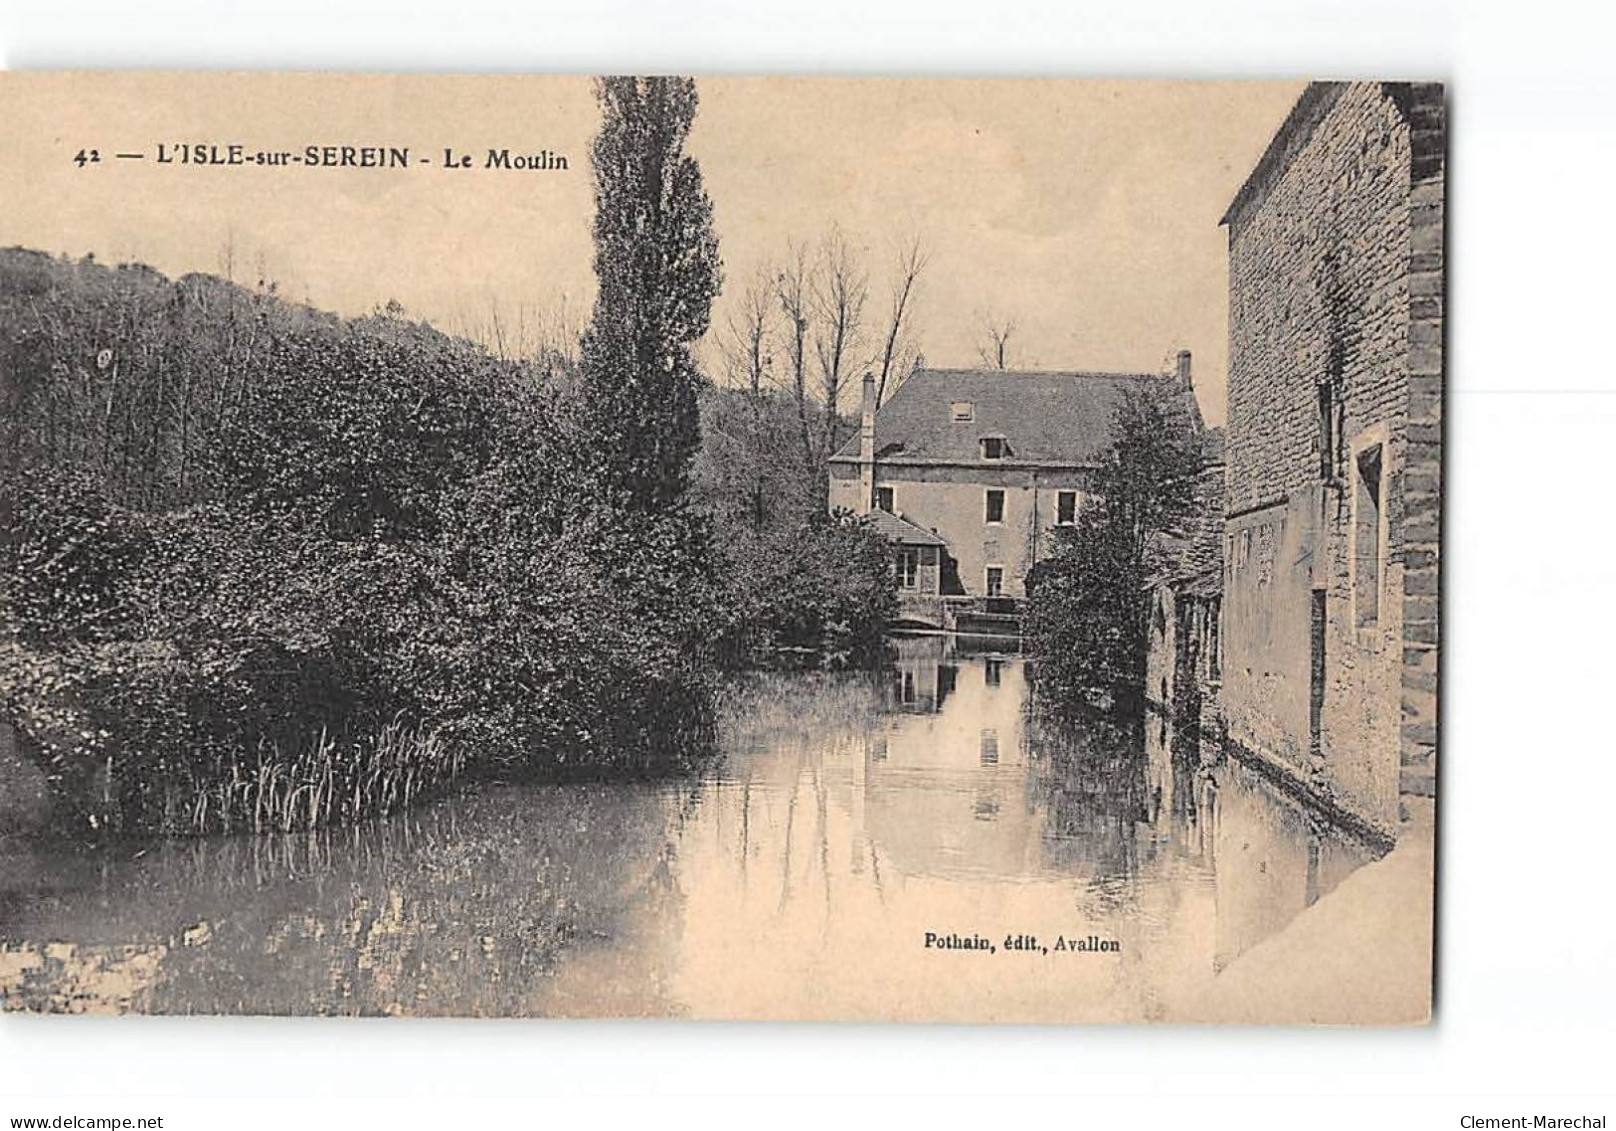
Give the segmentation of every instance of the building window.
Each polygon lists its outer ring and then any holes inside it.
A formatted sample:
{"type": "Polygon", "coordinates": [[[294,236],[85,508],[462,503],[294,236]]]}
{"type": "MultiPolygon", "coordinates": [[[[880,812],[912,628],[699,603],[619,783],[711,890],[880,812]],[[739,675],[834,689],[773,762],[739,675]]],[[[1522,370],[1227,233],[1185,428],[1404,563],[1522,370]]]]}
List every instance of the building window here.
{"type": "Polygon", "coordinates": [[[999,736],[996,728],[985,728],[980,731],[979,761],[982,766],[993,766],[999,763],[999,736]]]}
{"type": "Polygon", "coordinates": [[[988,687],[1001,687],[1002,680],[1003,660],[988,657],[985,661],[985,682],[988,687]]]}
{"type": "Polygon", "coordinates": [[[975,421],[973,402],[956,401],[951,403],[951,420],[955,423],[970,423],[975,421]]]}
{"type": "Polygon", "coordinates": [[[1068,526],[1075,525],[1078,507],[1078,493],[1074,491],[1060,491],[1057,495],[1057,525],[1068,526]]]}
{"type": "Polygon", "coordinates": [[[895,514],[895,501],[894,488],[890,486],[878,486],[876,490],[876,504],[877,508],[888,513],[895,514]]]}
{"type": "Polygon", "coordinates": [[[905,546],[899,549],[897,557],[897,578],[900,587],[904,589],[916,589],[919,570],[919,562],[920,556],[918,548],[905,546]]]}
{"type": "Polygon", "coordinates": [[[1003,460],[1008,453],[1008,447],[1003,437],[984,437],[980,439],[981,458],[985,460],[1003,460]]]}
{"type": "Polygon", "coordinates": [[[1317,433],[1316,440],[1320,479],[1325,483],[1333,483],[1336,478],[1335,452],[1336,448],[1336,412],[1333,385],[1325,380],[1317,385],[1317,433]]]}
{"type": "Polygon", "coordinates": [[[985,571],[986,591],[986,597],[999,597],[1003,595],[1003,583],[1004,571],[1002,566],[987,566],[985,571]]]}
{"type": "Polygon", "coordinates": [[[1005,499],[1005,492],[1001,489],[987,489],[985,497],[985,521],[990,524],[1002,523],[1004,519],[1005,499]]]}
{"type": "Polygon", "coordinates": [[[1383,445],[1377,443],[1358,449],[1353,464],[1355,480],[1352,535],[1353,601],[1355,621],[1359,628],[1373,628],[1378,624],[1384,553],[1384,484],[1383,445]]]}

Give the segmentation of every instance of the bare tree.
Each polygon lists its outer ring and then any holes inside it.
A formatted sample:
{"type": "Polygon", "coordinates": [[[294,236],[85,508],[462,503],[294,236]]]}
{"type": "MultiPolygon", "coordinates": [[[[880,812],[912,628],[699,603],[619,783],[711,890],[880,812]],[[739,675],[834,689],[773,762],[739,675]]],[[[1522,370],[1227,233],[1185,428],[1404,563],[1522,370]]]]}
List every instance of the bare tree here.
{"type": "Polygon", "coordinates": [[[912,369],[906,368],[918,353],[907,339],[908,321],[917,282],[929,259],[929,254],[916,233],[901,244],[896,254],[888,309],[887,328],[879,361],[875,402],[877,407],[885,402],[890,382],[893,392],[912,369]]]}
{"type": "Polygon", "coordinates": [[[740,378],[755,401],[760,395],[762,382],[772,366],[771,345],[773,333],[773,308],[775,300],[775,288],[773,274],[767,266],[760,266],[746,285],[740,297],[738,305],[729,315],[726,334],[720,346],[732,378],[740,378]]]}
{"type": "Polygon", "coordinates": [[[583,326],[567,294],[562,293],[545,306],[522,302],[507,308],[494,293],[489,295],[486,309],[462,309],[448,320],[446,327],[450,333],[482,344],[501,360],[528,362],[547,375],[576,365],[583,326]]]}
{"type": "Polygon", "coordinates": [[[1006,316],[1002,318],[989,317],[984,319],[983,339],[978,346],[978,356],[986,367],[1003,370],[1008,367],[1008,344],[1018,326],[1014,318],[1006,316]]]}
{"type": "Polygon", "coordinates": [[[585,323],[583,311],[566,292],[562,292],[545,306],[534,312],[531,321],[532,328],[528,348],[529,356],[542,364],[552,376],[557,370],[572,371],[578,366],[585,323]]]}
{"type": "Polygon", "coordinates": [[[805,464],[816,473],[823,473],[823,463],[839,446],[844,388],[861,365],[869,364],[877,378],[877,404],[881,403],[913,369],[920,355],[909,335],[917,286],[930,255],[917,235],[904,240],[896,250],[881,336],[873,352],[865,352],[865,314],[869,296],[869,277],[858,255],[840,228],[833,225],[815,250],[807,242],[789,241],[781,268],[774,274],[772,294],[785,318],[780,340],[786,363],[784,376],[774,376],[766,365],[754,370],[750,328],[766,315],[762,294],[748,289],[732,322],[727,351],[733,373],[777,382],[788,390],[797,408],[805,464]],[[814,422],[815,400],[822,419],[814,422]]]}
{"type": "Polygon", "coordinates": [[[828,459],[838,445],[840,391],[853,365],[852,359],[860,338],[863,314],[868,292],[867,278],[839,228],[833,227],[824,242],[819,270],[816,274],[811,294],[816,318],[815,350],[819,366],[824,413],[823,428],[823,453],[828,459]]]}
{"type": "MultiPolygon", "coordinates": [[[[760,265],[744,288],[738,305],[728,317],[726,332],[720,344],[731,378],[744,382],[750,397],[746,443],[754,451],[759,448],[763,425],[762,383],[772,368],[773,308],[776,297],[773,273],[767,265],[760,265]]],[[[751,524],[754,531],[763,529],[765,513],[763,467],[755,464],[750,469],[751,484],[749,492],[751,524]]]]}
{"type": "Polygon", "coordinates": [[[787,337],[792,383],[791,391],[794,398],[800,425],[806,467],[811,471],[817,468],[810,430],[807,397],[807,345],[810,325],[813,264],[807,244],[789,240],[783,266],[776,279],[776,294],[787,321],[787,337]]]}

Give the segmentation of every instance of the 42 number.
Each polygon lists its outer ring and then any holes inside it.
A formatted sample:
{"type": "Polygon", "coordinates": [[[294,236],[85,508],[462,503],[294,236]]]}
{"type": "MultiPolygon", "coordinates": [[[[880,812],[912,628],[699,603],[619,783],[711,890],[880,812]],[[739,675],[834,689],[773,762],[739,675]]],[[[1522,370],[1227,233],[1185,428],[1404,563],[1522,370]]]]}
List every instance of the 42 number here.
{"type": "Polygon", "coordinates": [[[80,149],[73,159],[74,163],[81,168],[88,164],[97,163],[101,163],[101,158],[98,149],[80,149]]]}

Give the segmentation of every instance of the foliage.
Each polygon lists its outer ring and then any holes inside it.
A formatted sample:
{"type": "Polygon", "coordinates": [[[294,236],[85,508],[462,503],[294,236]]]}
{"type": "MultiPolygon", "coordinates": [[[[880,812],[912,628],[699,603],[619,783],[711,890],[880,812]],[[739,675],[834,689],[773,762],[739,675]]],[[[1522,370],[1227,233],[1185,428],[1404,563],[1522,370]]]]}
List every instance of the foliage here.
{"type": "MultiPolygon", "coordinates": [[[[82,375],[69,366],[24,367],[11,391],[37,423],[43,405],[92,404],[51,446],[18,429],[6,451],[16,473],[0,484],[0,710],[17,725],[65,800],[98,823],[182,831],[251,825],[247,813],[275,813],[274,823],[348,819],[406,801],[466,767],[505,772],[652,772],[689,757],[710,725],[708,640],[719,606],[705,519],[683,506],[653,514],[582,504],[570,476],[564,417],[527,369],[394,315],[351,322],[288,315],[267,297],[263,333],[244,369],[198,369],[193,399],[81,396],[82,375]],[[178,413],[191,413],[186,444],[130,448],[137,476],[108,456],[101,437],[179,436],[178,413]],[[341,805],[349,779],[385,783],[341,805]],[[223,404],[201,427],[197,404],[223,404]]],[[[45,324],[64,323],[113,272],[45,260],[47,284],[26,295],[45,324]]],[[[197,342],[152,338],[134,372],[150,384],[183,368],[197,342]]],[[[216,325],[195,337],[228,339],[216,325]]]]}
{"type": "Polygon", "coordinates": [[[272,286],[251,290],[209,275],[187,275],[174,282],[139,264],[108,268],[89,259],[73,262],[14,247],[0,253],[0,431],[0,479],[38,468],[72,469],[88,477],[108,503],[151,510],[186,505],[208,492],[206,452],[217,448],[219,430],[242,407],[263,375],[257,362],[267,344],[285,335],[338,324],[334,317],[275,299],[272,286]]]}
{"type": "Polygon", "coordinates": [[[825,493],[818,468],[804,466],[797,411],[789,398],[765,391],[755,393],[712,385],[701,393],[702,442],[692,469],[691,495],[714,520],[722,542],[746,534],[795,529],[825,509],[825,493]]]}
{"type": "Polygon", "coordinates": [[[1058,697],[1070,700],[1095,691],[1138,694],[1142,689],[1148,636],[1146,587],[1164,564],[1164,540],[1183,536],[1196,508],[1195,478],[1201,468],[1201,443],[1182,396],[1163,385],[1132,390],[1118,406],[1111,445],[1103,455],[1076,526],[1059,530],[1054,552],[1031,572],[1024,631],[1036,656],[1038,682],[1058,697]]]}
{"type": "Polygon", "coordinates": [[[596,81],[603,123],[592,148],[596,199],[595,264],[598,286],[594,313],[582,345],[576,449],[607,498],[616,493],[630,510],[646,511],[676,506],[684,494],[690,464],[699,442],[698,373],[690,347],[706,331],[721,278],[718,244],[712,226],[712,204],[705,192],[698,163],[683,151],[698,104],[693,79],[678,77],[610,77],[596,81]]]}
{"type": "Polygon", "coordinates": [[[821,477],[801,462],[798,409],[788,397],[735,389],[709,388],[702,397],[703,444],[694,465],[692,499],[712,520],[728,616],[722,643],[724,657],[732,664],[775,664],[788,656],[832,668],[870,665],[882,658],[884,634],[898,610],[890,546],[849,514],[827,515],[821,477]]]}
{"type": "Polygon", "coordinates": [[[131,612],[124,581],[146,553],[145,541],[123,513],[109,504],[96,489],[95,479],[78,468],[22,468],[0,492],[4,536],[0,543],[4,564],[4,600],[13,632],[32,643],[58,637],[76,642],[111,639],[127,628],[131,612]]]}
{"type": "Polygon", "coordinates": [[[830,669],[873,665],[882,658],[886,630],[898,614],[890,544],[846,511],[830,516],[818,515],[796,526],[739,537],[724,543],[725,575],[733,579],[729,593],[733,620],[729,644],[731,657],[746,663],[770,663],[785,655],[805,656],[830,669]]]}

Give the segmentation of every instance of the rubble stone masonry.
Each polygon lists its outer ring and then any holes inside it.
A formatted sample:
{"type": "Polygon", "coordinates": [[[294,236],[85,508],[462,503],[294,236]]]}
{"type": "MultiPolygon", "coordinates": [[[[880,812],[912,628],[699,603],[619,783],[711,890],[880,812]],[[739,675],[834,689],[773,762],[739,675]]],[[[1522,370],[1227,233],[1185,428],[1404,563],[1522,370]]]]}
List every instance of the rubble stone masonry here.
{"type": "Polygon", "coordinates": [[[1223,707],[1231,739],[1388,831],[1428,809],[1435,785],[1443,317],[1444,120],[1440,85],[1365,83],[1310,85],[1229,210],[1230,352],[1223,707]]]}

